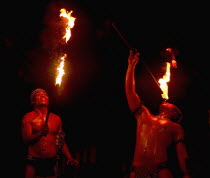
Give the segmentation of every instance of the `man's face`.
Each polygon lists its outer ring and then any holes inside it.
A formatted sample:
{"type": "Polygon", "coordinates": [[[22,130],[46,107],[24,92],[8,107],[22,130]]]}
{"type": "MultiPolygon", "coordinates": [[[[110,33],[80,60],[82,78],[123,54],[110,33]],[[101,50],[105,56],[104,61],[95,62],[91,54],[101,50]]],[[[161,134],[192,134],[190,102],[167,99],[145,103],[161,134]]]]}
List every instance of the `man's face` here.
{"type": "Polygon", "coordinates": [[[47,94],[44,90],[38,90],[40,91],[36,91],[35,95],[34,93],[33,102],[34,106],[37,106],[44,105],[48,106],[49,102],[49,98],[47,94]]]}
{"type": "Polygon", "coordinates": [[[160,113],[168,113],[166,114],[171,116],[171,120],[173,120],[175,122],[180,122],[180,121],[182,118],[182,113],[179,108],[172,104],[165,102],[164,102],[160,105],[159,112],[160,113]]]}
{"type": "Polygon", "coordinates": [[[168,103],[165,102],[161,104],[159,108],[159,113],[165,112],[169,111],[171,107],[170,106],[168,103]]]}

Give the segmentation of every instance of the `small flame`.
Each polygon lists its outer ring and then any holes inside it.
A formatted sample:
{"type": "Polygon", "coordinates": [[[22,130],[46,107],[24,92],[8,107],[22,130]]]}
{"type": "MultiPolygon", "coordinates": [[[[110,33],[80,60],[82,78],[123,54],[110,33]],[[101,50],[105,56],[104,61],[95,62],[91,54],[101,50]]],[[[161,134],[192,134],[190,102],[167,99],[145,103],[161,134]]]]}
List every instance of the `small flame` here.
{"type": "Polygon", "coordinates": [[[171,52],[172,52],[172,48],[166,48],[166,51],[171,52]]]}
{"type": "Polygon", "coordinates": [[[166,48],[166,51],[168,51],[170,55],[171,63],[171,64],[173,68],[177,68],[177,62],[175,57],[174,50],[171,48],[166,48]]]}
{"type": "Polygon", "coordinates": [[[170,70],[171,64],[168,62],[166,62],[166,71],[163,77],[164,78],[159,79],[160,87],[163,93],[162,95],[161,93],[162,98],[166,100],[167,100],[169,99],[168,94],[168,84],[167,84],[170,80],[170,70]]]}
{"type": "Polygon", "coordinates": [[[75,27],[74,26],[74,22],[76,18],[71,16],[71,15],[73,12],[74,11],[67,12],[69,11],[65,11],[67,10],[63,8],[60,10],[61,14],[60,12],[60,17],[64,17],[68,19],[67,27],[66,28],[66,32],[63,38],[67,39],[66,40],[66,44],[69,39],[70,39],[71,35],[71,28],[75,27]]]}
{"type": "Polygon", "coordinates": [[[64,65],[65,59],[67,55],[65,53],[64,56],[60,58],[60,63],[57,68],[57,73],[55,85],[59,84],[58,85],[60,86],[61,84],[62,78],[65,73],[64,70],[64,65]]]}
{"type": "Polygon", "coordinates": [[[177,68],[177,62],[174,58],[171,62],[173,68],[177,68]]]}

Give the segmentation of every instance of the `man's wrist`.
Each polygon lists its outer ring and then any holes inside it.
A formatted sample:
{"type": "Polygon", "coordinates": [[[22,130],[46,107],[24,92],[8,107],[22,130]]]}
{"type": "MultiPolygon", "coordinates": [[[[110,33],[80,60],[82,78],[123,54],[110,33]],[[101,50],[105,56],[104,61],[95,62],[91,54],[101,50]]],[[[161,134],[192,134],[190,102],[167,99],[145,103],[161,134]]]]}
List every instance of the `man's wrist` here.
{"type": "Polygon", "coordinates": [[[69,162],[74,160],[73,157],[68,156],[67,158],[69,162]]]}

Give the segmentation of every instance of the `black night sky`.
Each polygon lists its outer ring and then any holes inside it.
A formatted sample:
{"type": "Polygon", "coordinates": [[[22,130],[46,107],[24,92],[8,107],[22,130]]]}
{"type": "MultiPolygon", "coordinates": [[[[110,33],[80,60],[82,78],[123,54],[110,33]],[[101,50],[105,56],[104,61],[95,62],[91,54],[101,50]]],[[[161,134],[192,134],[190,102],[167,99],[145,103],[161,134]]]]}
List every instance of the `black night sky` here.
{"type": "MultiPolygon", "coordinates": [[[[141,52],[142,60],[155,77],[159,78],[163,57],[160,52],[169,46],[176,50],[176,59],[179,67],[171,71],[171,80],[169,86],[169,102],[176,104],[183,111],[184,117],[182,123],[186,133],[186,143],[191,159],[192,172],[195,178],[209,178],[210,161],[209,144],[210,136],[208,110],[210,108],[209,87],[210,76],[208,62],[209,55],[207,47],[209,36],[207,27],[208,23],[207,4],[186,4],[173,1],[165,3],[159,1],[151,2],[133,0],[127,1],[99,1],[93,0],[87,1],[65,0],[61,1],[39,0],[26,1],[6,2],[1,4],[1,29],[0,40],[2,68],[2,81],[3,97],[2,132],[5,160],[6,174],[17,173],[16,177],[23,177],[25,151],[20,136],[20,121],[22,116],[30,110],[29,96],[32,90],[39,87],[47,90],[51,99],[51,110],[61,116],[63,120],[68,142],[74,155],[77,150],[87,149],[90,145],[96,147],[97,153],[97,170],[100,175],[96,177],[123,178],[120,171],[123,164],[129,164],[132,158],[133,145],[135,134],[135,124],[128,108],[124,92],[124,82],[130,46],[136,48],[141,52]],[[62,7],[73,11],[72,16],[76,17],[75,23],[70,41],[64,45],[59,41],[59,11],[62,7]],[[61,88],[55,87],[54,82],[55,59],[62,52],[67,53],[68,57],[66,61],[66,74],[61,88]],[[119,30],[122,36],[120,36],[114,26],[119,30]]],[[[159,88],[141,61],[136,67],[136,84],[137,90],[144,102],[155,114],[158,106],[162,100],[159,88]]]]}

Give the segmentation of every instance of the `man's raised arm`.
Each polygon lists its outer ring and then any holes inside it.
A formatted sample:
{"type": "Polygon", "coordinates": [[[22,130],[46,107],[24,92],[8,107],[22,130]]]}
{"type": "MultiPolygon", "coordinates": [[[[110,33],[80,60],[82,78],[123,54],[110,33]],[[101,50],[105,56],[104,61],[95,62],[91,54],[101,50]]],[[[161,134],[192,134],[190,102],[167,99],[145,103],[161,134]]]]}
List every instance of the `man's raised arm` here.
{"type": "Polygon", "coordinates": [[[125,91],[128,104],[129,107],[131,112],[134,113],[140,106],[141,108],[141,101],[137,93],[136,94],[135,81],[135,69],[137,62],[138,64],[139,58],[140,53],[135,49],[131,49],[130,52],[128,59],[128,67],[126,72],[125,85],[125,91]]]}

